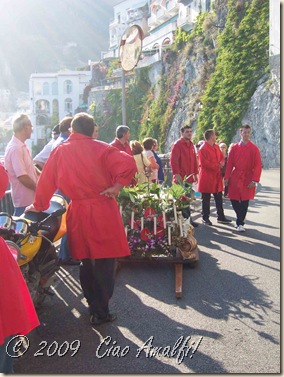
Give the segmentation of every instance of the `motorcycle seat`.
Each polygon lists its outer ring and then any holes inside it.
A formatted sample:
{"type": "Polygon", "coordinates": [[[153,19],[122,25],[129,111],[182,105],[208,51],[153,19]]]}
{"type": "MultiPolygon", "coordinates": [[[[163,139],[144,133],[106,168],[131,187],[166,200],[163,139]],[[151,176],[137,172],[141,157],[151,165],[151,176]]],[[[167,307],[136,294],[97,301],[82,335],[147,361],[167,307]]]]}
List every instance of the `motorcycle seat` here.
{"type": "MultiPolygon", "coordinates": [[[[44,211],[40,212],[31,212],[31,211],[24,214],[24,218],[34,222],[40,222],[47,218],[47,217],[63,207],[60,203],[53,201],[51,201],[48,209],[44,211]]],[[[57,233],[60,227],[61,221],[61,215],[56,217],[51,217],[44,222],[43,224],[50,227],[50,230],[46,231],[47,230],[42,230],[43,235],[44,235],[51,240],[53,240],[57,233]]]]}

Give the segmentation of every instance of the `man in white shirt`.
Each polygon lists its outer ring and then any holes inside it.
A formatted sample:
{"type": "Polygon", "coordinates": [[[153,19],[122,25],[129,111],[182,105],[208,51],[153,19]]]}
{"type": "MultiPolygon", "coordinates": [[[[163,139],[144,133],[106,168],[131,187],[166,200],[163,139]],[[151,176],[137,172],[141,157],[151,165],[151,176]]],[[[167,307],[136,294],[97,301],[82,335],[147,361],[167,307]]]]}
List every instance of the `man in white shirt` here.
{"type": "Polygon", "coordinates": [[[41,170],[43,169],[43,167],[47,160],[52,150],[52,147],[57,138],[59,137],[60,133],[59,128],[59,124],[57,124],[57,125],[53,127],[52,134],[52,138],[43,148],[33,159],[35,166],[41,170]]]}

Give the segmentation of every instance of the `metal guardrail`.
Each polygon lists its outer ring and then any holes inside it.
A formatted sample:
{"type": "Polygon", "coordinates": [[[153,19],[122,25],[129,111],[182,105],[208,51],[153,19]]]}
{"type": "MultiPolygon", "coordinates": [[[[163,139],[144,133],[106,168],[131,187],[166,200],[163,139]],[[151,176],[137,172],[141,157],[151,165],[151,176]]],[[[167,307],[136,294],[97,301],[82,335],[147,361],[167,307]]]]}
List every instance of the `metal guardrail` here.
{"type": "Polygon", "coordinates": [[[0,200],[0,212],[5,212],[11,215],[13,215],[14,211],[14,208],[11,196],[11,190],[7,190],[5,193],[4,197],[0,200]]]}

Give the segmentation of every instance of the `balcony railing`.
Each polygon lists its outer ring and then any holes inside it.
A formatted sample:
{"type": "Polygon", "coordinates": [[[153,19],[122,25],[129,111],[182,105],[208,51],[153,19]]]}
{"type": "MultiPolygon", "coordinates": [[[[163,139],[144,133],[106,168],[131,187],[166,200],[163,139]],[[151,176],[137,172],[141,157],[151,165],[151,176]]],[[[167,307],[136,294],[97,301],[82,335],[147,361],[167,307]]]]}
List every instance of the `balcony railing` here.
{"type": "Polygon", "coordinates": [[[147,55],[142,53],[143,58],[139,61],[137,67],[140,68],[149,66],[161,60],[161,56],[159,52],[158,50],[158,52],[152,55],[147,55]]]}
{"type": "Polygon", "coordinates": [[[183,28],[186,31],[192,30],[194,26],[194,22],[192,22],[192,18],[189,14],[189,16],[181,18],[180,16],[177,20],[177,27],[183,28]]]}

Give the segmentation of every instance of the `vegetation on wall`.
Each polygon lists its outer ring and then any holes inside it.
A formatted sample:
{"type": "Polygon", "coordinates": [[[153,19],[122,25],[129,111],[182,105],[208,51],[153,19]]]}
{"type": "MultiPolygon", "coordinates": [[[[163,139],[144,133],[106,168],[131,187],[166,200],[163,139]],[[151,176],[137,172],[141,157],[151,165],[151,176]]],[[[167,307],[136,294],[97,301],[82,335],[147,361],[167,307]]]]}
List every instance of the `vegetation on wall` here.
{"type": "MultiPolygon", "coordinates": [[[[131,139],[139,139],[140,127],[143,112],[143,106],[146,102],[146,98],[145,96],[150,87],[147,68],[143,68],[135,71],[135,78],[126,88],[126,97],[125,101],[126,105],[126,124],[131,128],[131,139]]],[[[121,88],[109,91],[104,100],[102,105],[98,106],[95,103],[91,104],[90,108],[95,120],[99,126],[99,139],[108,142],[113,140],[115,136],[115,130],[118,125],[122,124],[122,97],[121,88]]]]}
{"type": "Polygon", "coordinates": [[[189,93],[186,102],[191,104],[185,106],[186,116],[186,123],[190,124],[196,119],[196,111],[199,111],[199,97],[204,90],[206,83],[210,78],[210,74],[214,71],[215,61],[215,54],[214,43],[212,38],[217,32],[210,27],[213,15],[207,12],[203,12],[198,15],[196,24],[192,30],[187,32],[178,27],[175,33],[174,43],[164,51],[163,60],[163,66],[164,70],[160,80],[152,90],[151,94],[148,97],[148,101],[146,105],[147,110],[142,121],[140,137],[151,136],[158,139],[162,152],[176,112],[178,104],[185,92],[189,93]],[[185,82],[186,65],[188,60],[193,61],[198,55],[202,55],[202,60],[203,64],[198,75],[198,79],[190,82],[185,82]],[[183,85],[185,91],[180,91],[183,85]],[[155,97],[154,92],[158,92],[155,97]]]}
{"type": "Polygon", "coordinates": [[[202,138],[205,130],[209,128],[213,128],[217,130],[219,140],[230,143],[237,129],[241,124],[241,120],[249,105],[249,101],[257,86],[257,82],[263,75],[268,65],[269,27],[269,2],[261,0],[243,1],[228,0],[228,13],[225,28],[218,40],[219,47],[216,67],[214,72],[201,99],[203,105],[198,118],[197,139],[202,138]]]}
{"type": "Polygon", "coordinates": [[[159,89],[159,94],[155,97],[155,88],[153,88],[148,96],[146,104],[146,109],[141,124],[141,129],[139,137],[141,139],[148,137],[152,137],[159,140],[158,141],[162,151],[167,134],[175,113],[175,105],[178,98],[180,87],[184,78],[176,73],[178,73],[178,63],[176,59],[176,54],[172,51],[170,51],[164,55],[164,59],[170,67],[167,71],[167,75],[163,74],[158,84],[159,89]]]}
{"type": "MultiPolygon", "coordinates": [[[[149,68],[135,69],[135,79],[126,89],[126,112],[127,124],[131,129],[131,139],[137,139],[141,141],[145,137],[152,137],[157,139],[163,153],[169,131],[173,124],[177,110],[185,112],[186,122],[196,126],[195,141],[202,139],[204,131],[209,128],[217,129],[218,139],[230,144],[243,116],[248,107],[249,101],[257,86],[257,82],[264,74],[268,65],[269,27],[269,2],[265,0],[228,0],[222,2],[222,6],[227,8],[226,24],[219,25],[218,9],[214,12],[204,12],[199,14],[194,28],[188,33],[178,27],[175,33],[174,43],[163,50],[162,63],[162,74],[158,82],[151,87],[148,74],[149,68]],[[186,69],[191,66],[197,78],[193,79],[186,69]]],[[[121,89],[113,89],[106,97],[102,106],[98,107],[93,103],[92,108],[95,119],[100,127],[100,139],[109,142],[114,138],[116,125],[121,124],[122,115],[121,106],[121,89]]],[[[107,78],[117,67],[118,61],[114,61],[108,68],[107,78]]]]}

